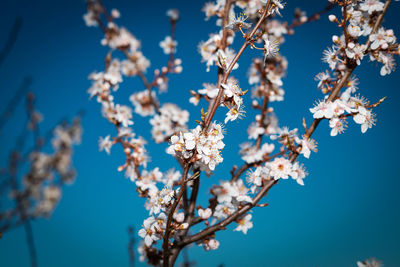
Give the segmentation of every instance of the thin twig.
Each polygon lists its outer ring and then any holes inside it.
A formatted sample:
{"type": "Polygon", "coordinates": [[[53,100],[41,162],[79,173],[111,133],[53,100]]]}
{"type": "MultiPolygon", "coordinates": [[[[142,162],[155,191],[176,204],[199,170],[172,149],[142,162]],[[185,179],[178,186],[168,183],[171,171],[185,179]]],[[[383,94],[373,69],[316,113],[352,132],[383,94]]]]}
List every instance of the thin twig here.
{"type": "MultiPolygon", "coordinates": [[[[244,51],[247,47],[249,45],[252,43],[252,39],[255,34],[265,19],[269,14],[270,4],[271,6],[271,0],[268,0],[267,4],[261,17],[251,32],[247,37],[245,41],[232,61],[227,69],[221,82],[221,84],[226,83],[234,66],[237,62],[244,51]]],[[[224,88],[220,84],[218,95],[213,101],[204,121],[204,130],[207,130],[219,105],[224,92],[224,88]]]]}
{"type": "Polygon", "coordinates": [[[19,17],[15,19],[12,27],[8,37],[2,51],[0,51],[0,68],[6,58],[10,53],[15,44],[16,41],[22,25],[22,18],[19,17]]]}
{"type": "Polygon", "coordinates": [[[189,171],[189,164],[186,164],[184,170],[181,180],[182,182],[179,193],[177,197],[172,205],[171,209],[169,210],[168,217],[165,230],[163,242],[163,265],[164,267],[168,267],[169,265],[169,239],[171,228],[171,226],[173,215],[186,189],[184,181],[185,181],[189,171]]]}

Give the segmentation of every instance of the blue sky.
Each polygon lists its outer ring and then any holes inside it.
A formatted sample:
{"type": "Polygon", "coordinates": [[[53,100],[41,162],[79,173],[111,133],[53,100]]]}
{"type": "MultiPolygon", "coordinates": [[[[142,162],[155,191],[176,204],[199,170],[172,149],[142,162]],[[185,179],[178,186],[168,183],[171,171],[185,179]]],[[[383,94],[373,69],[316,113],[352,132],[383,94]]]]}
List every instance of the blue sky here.
{"type": "MultiPolygon", "coordinates": [[[[358,125],[350,124],[346,134],[331,138],[327,122],[322,122],[314,137],[319,142],[319,151],[308,160],[302,160],[310,173],[303,188],[292,181],[283,181],[269,193],[267,200],[270,206],[256,209],[253,215],[254,227],[246,236],[229,228],[216,236],[221,242],[220,250],[205,253],[201,248],[191,247],[189,254],[200,266],[216,266],[222,262],[227,266],[355,266],[356,261],[373,256],[383,260],[387,266],[399,266],[400,208],[398,161],[400,122],[398,118],[400,97],[400,71],[384,78],[379,75],[379,65],[364,58],[363,65],[354,72],[360,80],[360,93],[373,101],[388,95],[387,100],[376,109],[378,121],[377,126],[362,134],[358,125]]],[[[128,225],[133,225],[138,229],[146,215],[142,200],[137,197],[135,186],[115,170],[124,160],[122,151],[114,146],[111,156],[98,152],[98,137],[116,132],[101,116],[96,101],[89,101],[86,91],[90,84],[86,77],[94,70],[102,70],[107,49],[100,45],[101,34],[99,29],[86,27],[82,19],[86,7],[83,0],[53,1],[2,0],[0,14],[1,48],[16,17],[21,15],[23,24],[14,48],[0,68],[0,112],[2,112],[25,76],[30,74],[33,78],[32,90],[36,93],[38,109],[44,114],[43,129],[48,129],[64,117],[71,117],[83,108],[86,112],[83,122],[84,132],[82,143],[75,151],[74,165],[78,173],[74,186],[65,188],[61,202],[50,220],[43,219],[33,222],[34,231],[40,266],[127,266],[128,225]]],[[[161,102],[176,101],[180,106],[192,112],[190,128],[199,116],[199,108],[188,103],[189,89],[200,89],[203,82],[215,82],[216,72],[206,73],[197,50],[197,44],[217,29],[213,20],[206,22],[201,11],[203,1],[152,1],[104,0],[105,6],[118,8],[122,15],[119,22],[133,32],[142,42],[143,52],[152,62],[152,69],[164,65],[168,59],[157,44],[170,32],[165,13],[169,7],[178,7],[182,14],[176,32],[178,44],[177,56],[183,60],[183,74],[171,76],[169,93],[160,97],[161,102]]],[[[315,75],[327,67],[320,60],[323,51],[331,42],[331,33],[339,33],[324,15],[321,20],[298,28],[294,36],[288,36],[280,51],[289,61],[288,75],[284,80],[285,102],[272,103],[280,119],[280,125],[300,128],[302,116],[310,123],[311,115],[307,110],[321,94],[316,88],[315,75]]],[[[231,164],[242,164],[237,154],[238,144],[246,138],[242,129],[248,125],[255,113],[249,111],[246,120],[228,125],[224,153],[224,164],[218,167],[215,176],[202,182],[200,201],[204,206],[207,202],[207,192],[211,184],[228,177],[231,164]]],[[[5,234],[0,241],[1,266],[27,266],[29,261],[23,228],[5,234]]],[[[5,133],[0,136],[0,166],[5,166],[8,152],[15,140],[15,132],[21,130],[24,114],[20,105],[12,120],[5,125],[5,133]]],[[[159,166],[163,172],[176,162],[163,152],[167,145],[156,146],[151,140],[148,146],[152,159],[151,167],[159,166]]],[[[310,14],[324,7],[325,1],[288,1],[283,18],[291,18],[294,7],[303,7],[310,14]]],[[[137,79],[126,79],[117,95],[117,100],[125,103],[132,92],[145,89],[137,79]]],[[[400,3],[393,2],[384,24],[400,36],[399,17],[400,3]]],[[[240,78],[242,88],[250,89],[245,76],[250,57],[259,55],[255,50],[248,50],[240,62],[241,67],[233,74],[240,78]]],[[[135,131],[141,135],[149,137],[149,122],[135,115],[135,131]]],[[[224,113],[220,112],[215,118],[222,120],[224,113]]],[[[251,99],[246,99],[248,108],[251,99]]]]}

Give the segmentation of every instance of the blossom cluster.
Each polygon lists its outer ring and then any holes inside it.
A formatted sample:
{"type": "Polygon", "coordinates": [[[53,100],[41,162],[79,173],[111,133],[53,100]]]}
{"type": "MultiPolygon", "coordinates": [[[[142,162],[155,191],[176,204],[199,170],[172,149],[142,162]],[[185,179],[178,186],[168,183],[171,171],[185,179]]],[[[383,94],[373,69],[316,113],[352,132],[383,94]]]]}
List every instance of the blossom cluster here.
{"type": "Polygon", "coordinates": [[[209,173],[214,170],[216,166],[224,160],[221,155],[221,151],[225,145],[222,140],[224,138],[222,126],[214,121],[206,132],[203,131],[200,125],[188,132],[175,135],[171,137],[171,147],[170,145],[166,153],[180,157],[186,160],[194,158],[195,163],[200,169],[209,173]]]}
{"type": "Polygon", "coordinates": [[[191,92],[190,104],[200,105],[202,99],[209,104],[207,109],[201,108],[201,120],[197,120],[198,125],[193,128],[188,127],[190,113],[171,103],[163,103],[154,89],[160,93],[168,91],[168,73],[182,73],[182,60],[175,58],[178,43],[175,39],[174,30],[179,17],[177,9],[167,11],[172,31],[159,44],[165,54],[169,56],[168,65],[154,70],[154,80],[147,80],[146,71],[151,63],[140,53],[140,42],[124,28],[116,25],[114,20],[121,15],[115,11],[109,16],[100,2],[90,0],[88,12],[84,18],[88,26],[100,26],[105,36],[101,44],[122,52],[126,58],[122,60],[114,58],[110,52],[106,58],[106,70],[90,75],[93,83],[88,92],[101,103],[103,116],[116,126],[119,135],[112,137],[108,135],[99,141],[100,149],[109,153],[112,145],[121,144],[127,160],[118,169],[126,174],[136,186],[139,196],[145,198],[145,207],[150,215],[144,221],[138,235],[144,240],[139,247],[140,258],[153,265],[172,266],[182,247],[195,242],[206,250],[216,250],[220,244],[215,233],[231,222],[236,222],[235,230],[246,234],[253,226],[251,210],[278,180],[291,178],[303,186],[307,172],[298,157],[310,158],[311,152],[317,152],[317,142],[310,137],[321,119],[328,119],[332,137],[343,132],[347,124],[346,119],[352,116],[355,123],[360,124],[363,133],[375,124],[375,116],[372,110],[384,100],[371,104],[363,97],[357,94],[359,80],[351,74],[367,55],[373,60],[383,63],[381,74],[386,75],[394,70],[394,56],[399,50],[393,31],[384,29],[378,16],[384,15],[384,4],[377,0],[340,2],[336,0],[332,1],[342,7],[343,21],[332,15],[328,19],[344,29],[341,36],[333,36],[333,45],[324,52],[323,61],[329,64],[330,69],[317,75],[318,87],[325,96],[311,110],[314,121],[309,128],[303,119],[304,134],[297,129],[280,126],[272,103],[284,101],[283,81],[287,74],[288,63],[285,57],[279,53],[279,46],[285,42],[285,35],[294,33],[293,28],[319,18],[320,14],[308,17],[304,11],[296,10],[292,25],[277,19],[285,5],[280,0],[218,1],[205,3],[203,10],[207,20],[216,17],[216,25],[222,28],[198,44],[198,51],[208,71],[215,67],[219,76],[216,82],[205,82],[200,90],[191,92]],[[227,108],[224,123],[242,118],[245,112],[244,101],[247,91],[240,88],[235,70],[239,68],[238,60],[247,46],[251,48],[261,57],[253,59],[248,72],[248,82],[252,89],[252,108],[259,112],[249,126],[247,131],[249,140],[241,144],[239,153],[244,163],[240,168],[233,166],[230,179],[226,179],[211,187],[209,205],[197,205],[201,174],[212,175],[218,165],[224,160],[221,154],[224,147],[225,127],[213,118],[219,107],[227,108]],[[141,137],[136,137],[131,128],[133,124],[133,112],[148,118],[152,127],[151,134],[157,144],[169,142],[166,152],[174,157],[182,168],[182,172],[173,169],[163,172],[157,167],[148,170],[149,155],[144,147],[146,141],[141,137]],[[123,79],[129,76],[137,76],[142,80],[144,88],[133,93],[129,99],[133,107],[114,103],[113,92],[117,91],[123,79]],[[190,227],[204,222],[205,228],[196,234],[188,234],[190,227]],[[236,53],[231,46],[237,38],[243,38],[242,48],[236,53]],[[245,179],[240,176],[244,173],[248,173],[245,179]],[[100,19],[104,14],[106,22],[100,19]]]}
{"type": "MultiPolygon", "coordinates": [[[[377,61],[383,64],[380,71],[381,76],[389,74],[394,70],[395,64],[393,54],[400,54],[400,48],[396,41],[393,30],[388,30],[381,26],[373,32],[373,26],[377,19],[377,15],[382,12],[384,8],[384,4],[377,0],[369,1],[352,1],[349,5],[345,5],[342,9],[345,15],[344,22],[340,22],[335,15],[330,15],[329,20],[334,23],[344,24],[345,30],[340,37],[335,35],[332,37],[333,43],[332,47],[325,50],[322,60],[329,64],[330,70],[317,74],[318,88],[325,94],[330,93],[345,74],[346,70],[360,64],[364,57],[369,55],[370,61],[377,61]],[[364,38],[366,40],[365,44],[360,43],[364,38]]],[[[358,80],[353,74],[344,86],[345,88],[336,99],[329,99],[327,94],[323,100],[318,102],[315,107],[310,109],[315,119],[328,119],[331,130],[331,137],[344,132],[347,126],[347,118],[352,116],[355,123],[360,124],[362,133],[364,133],[376,123],[375,115],[372,111],[374,105],[370,105],[369,101],[365,98],[356,93],[358,89],[358,80]]]]}
{"type": "Polygon", "coordinates": [[[189,113],[185,110],[180,109],[179,107],[174,104],[170,103],[165,103],[160,109],[160,114],[155,116],[149,121],[152,126],[152,136],[156,143],[160,143],[166,141],[168,141],[171,136],[177,133],[187,131],[187,127],[186,125],[189,119],[189,113]]]}
{"type": "MultiPolygon", "coordinates": [[[[11,169],[11,178],[9,192],[8,196],[10,201],[15,202],[15,204],[0,212],[0,231],[3,232],[28,220],[43,217],[49,217],[52,213],[61,199],[63,186],[73,184],[76,174],[72,164],[73,146],[80,143],[81,139],[82,130],[79,116],[70,125],[64,122],[59,125],[52,131],[51,140],[51,146],[52,152],[47,152],[44,147],[38,146],[30,152],[26,159],[19,159],[24,155],[18,155],[21,151],[13,153],[10,164],[19,166],[22,171],[24,162],[28,164],[27,172],[22,175],[21,181],[16,177],[17,173],[13,174],[11,169]]],[[[38,127],[37,122],[33,124],[30,121],[30,125],[35,129],[38,127]]],[[[40,142],[40,140],[35,141],[40,142]]]]}

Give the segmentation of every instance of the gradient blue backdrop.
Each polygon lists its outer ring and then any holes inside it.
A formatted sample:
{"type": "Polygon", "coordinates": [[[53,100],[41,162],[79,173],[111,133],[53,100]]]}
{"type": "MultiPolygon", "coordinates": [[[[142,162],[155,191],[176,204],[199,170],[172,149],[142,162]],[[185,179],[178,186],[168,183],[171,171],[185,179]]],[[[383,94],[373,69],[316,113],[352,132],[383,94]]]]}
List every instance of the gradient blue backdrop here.
{"type": "MultiPolygon", "coordinates": [[[[302,159],[310,173],[303,188],[292,181],[284,181],[271,191],[268,197],[269,207],[254,209],[254,227],[247,235],[229,230],[216,234],[221,243],[220,250],[205,253],[201,248],[193,247],[189,253],[199,266],[216,266],[221,263],[228,266],[355,266],[356,261],[373,256],[383,260],[387,266],[400,266],[400,209],[398,157],[400,148],[398,140],[399,132],[400,72],[382,78],[379,74],[379,66],[364,58],[363,65],[354,72],[360,79],[360,92],[374,101],[384,96],[389,98],[375,111],[379,114],[377,126],[362,134],[359,126],[352,123],[345,134],[332,138],[326,122],[321,124],[315,135],[319,145],[319,152],[306,161],[302,159]]],[[[128,266],[127,225],[133,225],[138,229],[146,215],[143,206],[143,200],[138,198],[133,184],[115,170],[124,160],[122,151],[114,146],[111,156],[98,152],[98,137],[114,133],[114,129],[101,117],[98,103],[89,100],[86,91],[90,84],[87,77],[90,72],[103,69],[104,58],[108,50],[100,45],[101,34],[99,29],[86,27],[82,19],[86,7],[83,0],[55,1],[1,0],[0,11],[1,47],[4,43],[15,17],[23,17],[23,25],[14,48],[0,69],[0,113],[4,109],[26,74],[34,77],[32,88],[38,98],[38,108],[44,115],[43,129],[50,128],[63,117],[71,117],[82,108],[87,111],[83,121],[84,132],[82,144],[75,150],[74,163],[79,175],[74,185],[64,189],[62,200],[50,220],[41,219],[33,223],[40,266],[128,266]]],[[[201,8],[204,1],[152,1],[104,0],[106,6],[118,8],[123,15],[119,22],[133,32],[142,42],[144,54],[152,60],[152,69],[165,64],[167,58],[157,44],[169,33],[169,25],[165,13],[169,7],[179,7],[181,15],[176,34],[179,42],[177,56],[183,59],[184,72],[180,75],[171,77],[169,94],[160,96],[162,102],[177,100],[181,106],[192,112],[191,121],[199,118],[199,107],[193,107],[188,103],[189,89],[200,89],[203,82],[215,82],[215,69],[207,74],[196,48],[199,41],[207,39],[208,33],[216,31],[214,20],[205,22],[201,8]]],[[[321,20],[298,28],[295,35],[287,37],[287,42],[281,46],[281,53],[289,59],[289,74],[284,80],[285,102],[273,104],[282,126],[300,127],[303,115],[310,123],[311,115],[307,110],[321,94],[316,88],[314,75],[328,67],[320,62],[322,52],[331,42],[331,33],[337,30],[327,19],[326,14],[321,20]]],[[[224,165],[219,166],[214,177],[202,183],[201,202],[207,204],[206,193],[212,183],[229,176],[229,165],[242,163],[237,155],[238,145],[245,137],[243,130],[255,114],[249,110],[247,120],[239,123],[228,123],[225,143],[229,145],[223,151],[224,165]]],[[[0,266],[28,266],[29,260],[23,228],[5,234],[0,241],[0,266]]],[[[24,114],[21,104],[12,121],[8,122],[0,141],[0,166],[6,166],[7,155],[22,124],[24,114]]],[[[148,146],[152,157],[151,167],[159,166],[165,172],[175,161],[163,152],[165,144],[161,148],[150,141],[148,146]]],[[[288,1],[283,14],[285,18],[291,19],[295,6],[303,7],[309,14],[325,7],[326,1],[297,1],[288,1]]],[[[117,100],[125,103],[132,92],[145,89],[137,79],[126,79],[117,95],[117,100]]],[[[241,68],[233,73],[240,78],[243,89],[249,88],[245,76],[250,56],[260,56],[256,50],[248,50],[240,62],[241,68]]],[[[400,3],[393,2],[385,22],[400,37],[399,17],[400,3]]],[[[140,135],[148,136],[150,128],[147,121],[135,115],[135,129],[140,135]]],[[[222,120],[224,112],[219,112],[216,119],[222,120]]]]}

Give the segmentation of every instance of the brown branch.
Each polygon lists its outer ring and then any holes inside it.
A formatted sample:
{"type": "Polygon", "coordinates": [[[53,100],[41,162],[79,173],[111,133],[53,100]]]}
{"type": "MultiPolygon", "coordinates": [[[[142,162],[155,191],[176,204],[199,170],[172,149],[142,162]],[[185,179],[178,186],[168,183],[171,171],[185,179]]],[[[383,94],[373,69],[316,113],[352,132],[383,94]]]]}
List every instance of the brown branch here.
{"type": "Polygon", "coordinates": [[[291,150],[287,149],[270,156],[269,156],[264,159],[263,160],[252,163],[246,163],[240,168],[237,171],[233,176],[231,180],[231,182],[238,180],[244,172],[248,170],[248,169],[261,164],[265,162],[267,162],[279,156],[283,155],[289,151],[291,150]]]}
{"type": "Polygon", "coordinates": [[[234,221],[239,217],[257,205],[258,202],[266,195],[269,190],[278,180],[269,180],[263,187],[260,191],[253,199],[253,203],[248,203],[244,206],[236,211],[231,215],[227,218],[216,224],[203,230],[195,235],[189,236],[181,242],[177,244],[182,247],[187,245],[200,240],[218,231],[225,229],[227,225],[234,221]]]}
{"type": "MultiPolygon", "coordinates": [[[[225,28],[229,21],[229,11],[232,5],[235,1],[236,0],[227,0],[225,5],[222,25],[223,33],[222,38],[220,44],[220,49],[225,50],[227,46],[227,40],[229,31],[225,28]]],[[[217,87],[219,87],[221,83],[222,79],[224,75],[224,70],[222,67],[218,66],[217,77],[217,87]]],[[[207,114],[210,113],[211,109],[213,105],[209,104],[207,111],[207,114]]]]}
{"type": "Polygon", "coordinates": [[[287,27],[289,30],[307,23],[315,21],[320,19],[321,15],[322,15],[328,12],[336,6],[330,2],[323,10],[319,11],[308,17],[306,21],[302,22],[299,20],[292,22],[293,23],[287,26],[287,27]]]}
{"type": "Polygon", "coordinates": [[[190,167],[188,163],[185,166],[183,174],[181,179],[182,183],[180,189],[180,191],[169,212],[167,221],[166,225],[166,229],[164,234],[163,245],[163,265],[164,267],[168,267],[169,265],[169,239],[171,228],[171,226],[173,215],[182,197],[186,190],[185,184],[186,185],[185,181],[190,167]]]}
{"type": "Polygon", "coordinates": [[[343,21],[342,25],[344,33],[345,41],[345,47],[347,48],[349,41],[349,35],[347,27],[347,3],[348,2],[344,1],[343,6],[343,21]]]}
{"type": "MultiPolygon", "coordinates": [[[[263,105],[261,108],[261,113],[260,126],[264,128],[269,125],[264,125],[264,120],[267,113],[268,104],[269,100],[269,96],[264,96],[263,105]]],[[[256,148],[259,149],[260,149],[262,140],[264,133],[257,137],[256,144],[256,148]]]]}
{"type": "MultiPolygon", "coordinates": [[[[279,180],[270,180],[265,184],[257,195],[253,198],[253,202],[246,205],[235,212],[230,216],[222,221],[212,226],[207,228],[196,234],[188,237],[178,244],[179,247],[183,247],[187,245],[202,239],[218,231],[223,229],[237,218],[245,213],[257,205],[262,198],[279,180]]],[[[356,66],[354,66],[346,71],[345,75],[343,76],[341,80],[336,86],[329,97],[328,97],[327,101],[331,101],[337,97],[339,93],[341,88],[343,87],[354,70],[356,66]]],[[[372,33],[376,31],[380,25],[391,1],[392,0],[388,0],[385,4],[384,9],[378,19],[374,26],[372,33]]],[[[322,119],[315,119],[312,124],[309,128],[306,134],[309,138],[315,130],[321,120],[322,119]]],[[[297,159],[298,153],[292,153],[289,160],[293,163],[297,159]]],[[[367,48],[370,44],[370,41],[368,39],[367,48]]]]}
{"type": "Polygon", "coordinates": [[[154,99],[152,95],[152,91],[153,85],[150,83],[148,81],[146,77],[143,73],[144,72],[138,71],[138,75],[142,81],[148,91],[148,94],[151,102],[154,108],[158,114],[161,114],[159,107],[159,106],[158,102],[154,99]]]}
{"type": "Polygon", "coordinates": [[[247,47],[249,45],[252,43],[252,39],[255,34],[265,19],[269,14],[270,4],[271,6],[271,0],[268,0],[267,4],[261,17],[251,32],[247,37],[245,41],[241,47],[239,51],[235,56],[225,73],[223,78],[219,87],[219,91],[217,96],[213,101],[211,105],[208,110],[207,115],[204,121],[204,130],[207,130],[218,107],[222,98],[224,90],[222,86],[221,85],[222,83],[226,83],[229,76],[234,66],[237,62],[244,51],[247,47]]]}
{"type": "MultiPolygon", "coordinates": [[[[192,190],[191,196],[187,213],[186,222],[187,222],[189,226],[185,229],[184,229],[180,235],[180,237],[185,237],[187,234],[191,226],[194,225],[192,222],[195,218],[194,217],[194,212],[196,204],[199,189],[200,183],[200,177],[198,177],[198,178],[194,180],[194,184],[192,190]]],[[[172,251],[170,261],[170,265],[173,266],[181,250],[181,248],[177,247],[172,249],[172,251]]]]}
{"type": "MultiPolygon", "coordinates": [[[[357,65],[354,64],[351,68],[346,71],[344,75],[340,81],[336,86],[326,101],[327,102],[332,101],[338,96],[340,91],[350,77],[352,73],[357,66],[357,65]]],[[[373,34],[377,31],[381,24],[391,2],[391,0],[387,0],[384,6],[384,8],[382,12],[379,16],[371,32],[371,34],[373,34]]],[[[321,120],[322,119],[314,119],[314,120],[311,125],[308,129],[305,135],[308,137],[312,137],[311,136],[319,124],[321,120]]],[[[298,153],[293,153],[290,157],[291,162],[293,162],[297,159],[298,155],[298,153]]],[[[367,51],[371,43],[370,38],[368,38],[368,40],[366,44],[367,49],[364,51],[367,51]]]]}

